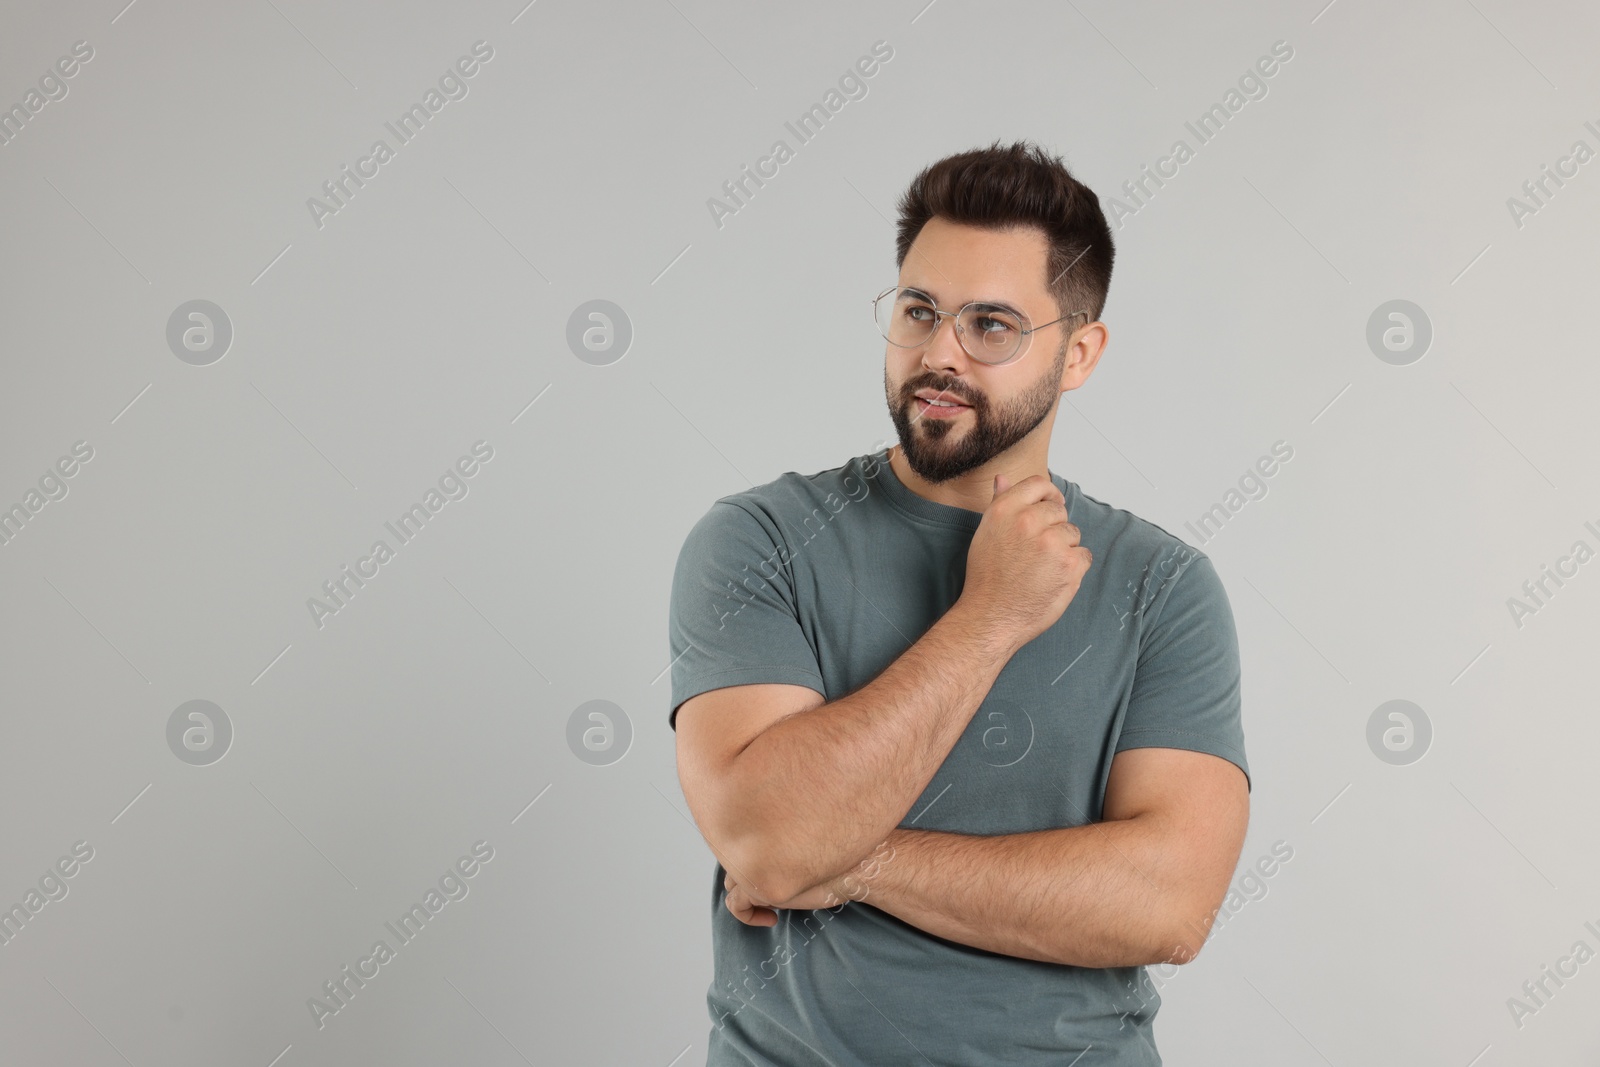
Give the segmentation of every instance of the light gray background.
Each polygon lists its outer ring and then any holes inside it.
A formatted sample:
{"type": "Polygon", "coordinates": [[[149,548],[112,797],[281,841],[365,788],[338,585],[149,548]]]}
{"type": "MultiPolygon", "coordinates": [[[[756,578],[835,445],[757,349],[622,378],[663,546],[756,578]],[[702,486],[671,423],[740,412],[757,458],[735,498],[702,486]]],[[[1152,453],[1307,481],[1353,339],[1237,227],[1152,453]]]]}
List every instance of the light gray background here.
{"type": "Polygon", "coordinates": [[[758,5],[681,0],[599,4],[112,1],[8,4],[0,15],[0,102],[9,108],[79,39],[96,54],[0,154],[0,503],[9,508],[80,438],[95,455],[0,554],[2,720],[0,904],[12,905],[78,839],[96,854],[0,953],[0,1025],[7,1062],[97,1064],[692,1064],[705,1057],[711,865],[677,785],[668,713],[666,597],[681,538],[715,498],[792,471],[816,472],[892,440],[868,299],[893,279],[893,202],[920,166],[997,138],[1037,139],[1109,202],[1280,39],[1295,56],[1157,195],[1119,225],[1106,355],[1091,382],[1063,403],[1050,464],[1085,490],[1180,534],[1280,439],[1295,455],[1205,548],[1226,582],[1241,634],[1254,813],[1239,872],[1282,839],[1295,857],[1168,983],[1156,1033],[1171,1064],[1593,1064],[1600,962],[1590,962],[1519,1029],[1505,1002],[1600,923],[1591,653],[1600,609],[1600,562],[1590,562],[1519,628],[1506,601],[1600,522],[1594,326],[1600,161],[1589,163],[1519,228],[1506,202],[1600,123],[1600,18],[1581,3],[933,3],[758,5]],[[480,838],[496,850],[469,887],[320,1031],[306,1004],[480,838]],[[305,605],[480,438],[495,455],[425,530],[319,630],[305,605]],[[495,50],[469,86],[320,230],[305,204],[480,39],[495,50]],[[168,315],[191,298],[215,301],[233,322],[232,349],[209,367],[180,362],[164,339],[168,315]],[[167,719],[189,699],[214,700],[235,729],[225,758],[193,767],[167,748],[167,719]],[[1393,767],[1367,747],[1368,716],[1391,698],[1423,707],[1435,733],[1423,760],[1393,767]],[[1420,362],[1390,366],[1367,347],[1368,316],[1394,298],[1423,307],[1435,336],[1420,362]],[[636,334],[623,359],[596,367],[568,348],[568,317],[595,298],[621,306],[636,334]],[[597,698],[620,706],[634,731],[625,759],[594,767],[568,747],[569,717],[597,698]],[[783,130],[880,39],[895,55],[809,145],[783,130]],[[719,229],[706,202],[781,137],[797,156],[719,229]]]}

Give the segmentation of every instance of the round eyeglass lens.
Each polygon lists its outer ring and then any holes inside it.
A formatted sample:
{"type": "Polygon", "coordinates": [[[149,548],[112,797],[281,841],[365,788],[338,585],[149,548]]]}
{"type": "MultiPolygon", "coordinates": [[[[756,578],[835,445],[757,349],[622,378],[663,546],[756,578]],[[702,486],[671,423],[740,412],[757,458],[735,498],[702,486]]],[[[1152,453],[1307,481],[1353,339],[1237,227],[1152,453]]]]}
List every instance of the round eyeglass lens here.
{"type": "MultiPolygon", "coordinates": [[[[964,350],[975,359],[987,363],[1003,362],[1015,353],[1023,335],[1024,326],[1017,316],[1003,309],[982,303],[966,306],[955,320],[959,340],[964,350]]],[[[915,347],[927,341],[938,319],[934,308],[924,295],[914,290],[899,288],[885,293],[875,304],[875,315],[880,331],[889,342],[900,347],[915,347]]]]}

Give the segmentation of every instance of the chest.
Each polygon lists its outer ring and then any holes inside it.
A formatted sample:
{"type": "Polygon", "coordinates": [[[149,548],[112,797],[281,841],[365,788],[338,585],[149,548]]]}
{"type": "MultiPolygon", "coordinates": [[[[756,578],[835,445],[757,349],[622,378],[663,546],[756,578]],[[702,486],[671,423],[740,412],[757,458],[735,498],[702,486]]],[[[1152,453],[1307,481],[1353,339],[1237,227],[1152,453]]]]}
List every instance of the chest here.
{"type": "MultiPolygon", "coordinates": [[[[901,821],[903,827],[985,834],[1011,833],[1097,821],[1118,730],[1131,690],[1139,633],[1123,603],[1130,591],[1087,578],[1064,615],[1007,662],[929,784],[901,821]]],[[[961,593],[966,553],[950,552],[935,558],[907,558],[854,569],[829,597],[813,602],[811,634],[832,700],[871,682],[950,609],[961,593]]]]}

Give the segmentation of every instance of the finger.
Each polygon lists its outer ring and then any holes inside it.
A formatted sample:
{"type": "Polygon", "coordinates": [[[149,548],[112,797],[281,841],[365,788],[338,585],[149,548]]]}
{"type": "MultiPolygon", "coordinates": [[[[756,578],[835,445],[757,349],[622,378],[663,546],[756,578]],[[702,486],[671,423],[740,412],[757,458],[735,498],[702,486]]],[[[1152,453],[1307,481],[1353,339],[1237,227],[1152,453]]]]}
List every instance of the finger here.
{"type": "Polygon", "coordinates": [[[1060,502],[1046,499],[1028,506],[1032,509],[1038,509],[1037,513],[1041,516],[1046,526],[1063,525],[1070,525],[1068,513],[1060,502]]]}
{"type": "Polygon", "coordinates": [[[1089,550],[1081,545],[1081,532],[1076,525],[1069,522],[1064,522],[1049,528],[1049,537],[1060,539],[1058,543],[1065,548],[1068,557],[1081,559],[1086,567],[1088,560],[1089,550]]]}
{"type": "Polygon", "coordinates": [[[742,889],[736,886],[727,895],[725,902],[728,909],[740,922],[755,926],[774,926],[778,920],[774,909],[756,905],[742,889]]]}
{"type": "MultiPolygon", "coordinates": [[[[997,502],[1003,497],[1007,506],[1020,508],[1046,500],[1051,501],[1055,507],[1065,507],[1065,498],[1061,491],[1050,478],[1042,475],[1032,475],[1008,486],[996,495],[997,502]]],[[[1005,476],[997,476],[997,482],[1005,476]]]]}

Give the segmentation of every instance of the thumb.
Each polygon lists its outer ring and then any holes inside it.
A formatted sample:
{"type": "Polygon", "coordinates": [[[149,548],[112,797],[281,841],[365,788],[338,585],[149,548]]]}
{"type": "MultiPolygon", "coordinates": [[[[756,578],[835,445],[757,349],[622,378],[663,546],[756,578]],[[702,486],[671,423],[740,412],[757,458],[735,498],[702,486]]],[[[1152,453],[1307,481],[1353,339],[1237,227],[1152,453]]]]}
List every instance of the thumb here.
{"type": "Polygon", "coordinates": [[[1006,489],[1006,477],[1002,474],[995,475],[994,490],[995,496],[1006,489]]]}

